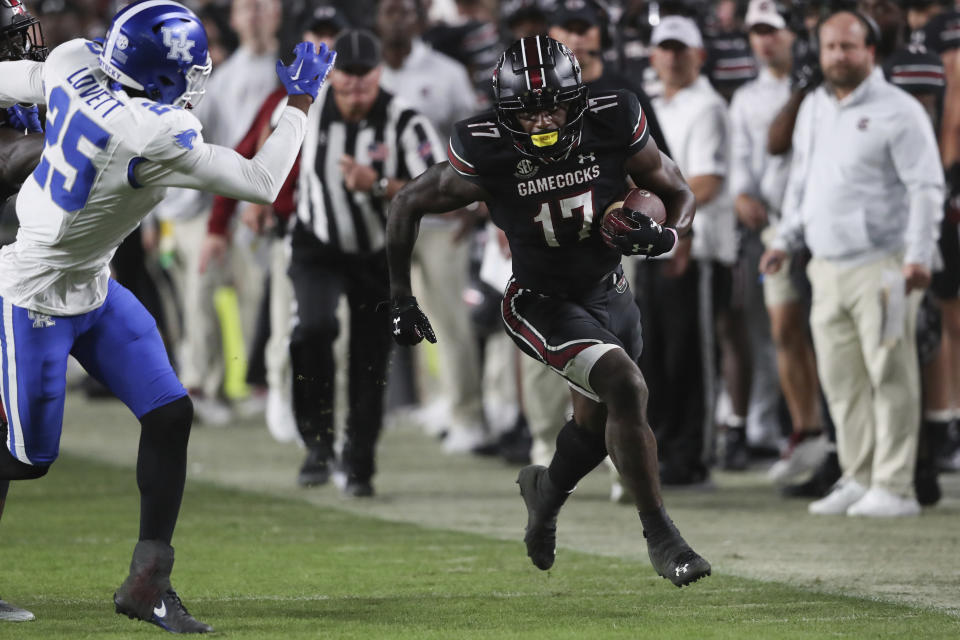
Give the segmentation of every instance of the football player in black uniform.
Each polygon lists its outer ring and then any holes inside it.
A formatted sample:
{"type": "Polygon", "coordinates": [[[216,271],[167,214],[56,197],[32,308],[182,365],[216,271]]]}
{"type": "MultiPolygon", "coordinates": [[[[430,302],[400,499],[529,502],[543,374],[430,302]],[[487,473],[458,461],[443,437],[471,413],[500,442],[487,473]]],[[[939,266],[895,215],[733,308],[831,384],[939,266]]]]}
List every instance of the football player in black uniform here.
{"type": "Polygon", "coordinates": [[[437,164],[401,190],[392,203],[386,231],[391,283],[392,332],[397,343],[409,345],[437,338],[410,291],[410,258],[422,215],[440,213],[482,200],[510,242],[514,273],[502,301],[502,316],[508,332],[522,350],[562,374],[573,390],[574,418],[562,427],[550,467],[526,466],[517,479],[529,514],[525,540],[529,557],[542,571],[551,567],[555,557],[557,513],[577,483],[609,454],[635,496],[652,564],[659,574],[681,587],[710,574],[710,564],[689,547],[664,510],[659,487],[656,441],[646,419],[647,388],[637,364],[642,346],[639,314],[620,265],[621,254],[658,255],[671,251],[678,242],[687,242],[696,201],[675,165],[657,149],[635,95],[624,90],[588,97],[575,56],[563,45],[543,35],[517,41],[501,57],[493,76],[496,110],[457,123],[448,148],[448,162],[437,164]],[[620,207],[627,178],[662,197],[668,214],[664,225],[620,207]]]}
{"type": "MultiPolygon", "coordinates": [[[[17,105],[6,110],[0,110],[0,208],[7,199],[18,191],[21,183],[27,178],[39,160],[43,146],[40,124],[36,106],[28,107],[17,105]]],[[[46,53],[39,23],[18,0],[0,0],[0,61],[19,60],[44,60],[46,53]]],[[[12,605],[0,599],[0,621],[32,621],[35,617],[31,612],[12,605]]],[[[10,484],[10,480],[0,480],[0,516],[1,518],[10,484]]],[[[7,420],[0,406],[0,438],[6,440],[7,420]]]]}

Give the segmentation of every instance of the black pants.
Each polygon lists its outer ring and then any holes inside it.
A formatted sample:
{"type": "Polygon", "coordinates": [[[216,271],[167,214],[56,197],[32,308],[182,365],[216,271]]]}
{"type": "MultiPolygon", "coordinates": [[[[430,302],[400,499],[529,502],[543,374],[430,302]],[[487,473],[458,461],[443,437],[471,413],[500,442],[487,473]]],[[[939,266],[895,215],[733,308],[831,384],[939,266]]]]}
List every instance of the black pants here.
{"type": "Polygon", "coordinates": [[[350,478],[359,481],[368,481],[375,472],[374,459],[375,446],[382,426],[387,364],[391,342],[387,316],[376,312],[377,304],[389,298],[389,284],[385,250],[367,255],[331,254],[299,249],[294,243],[289,272],[293,285],[297,304],[290,347],[293,378],[293,401],[298,429],[308,447],[318,448],[328,455],[333,453],[335,368],[333,344],[339,332],[336,310],[340,295],[346,295],[350,310],[348,408],[346,431],[341,460],[350,478]]]}
{"type": "Polygon", "coordinates": [[[637,264],[637,289],[635,293],[643,319],[643,337],[644,349],[639,363],[649,389],[648,419],[657,437],[659,455],[664,466],[690,471],[703,469],[704,426],[705,410],[704,383],[699,316],[699,273],[697,261],[692,260],[684,273],[678,278],[668,278],[662,273],[667,261],[649,260],[637,264]]]}

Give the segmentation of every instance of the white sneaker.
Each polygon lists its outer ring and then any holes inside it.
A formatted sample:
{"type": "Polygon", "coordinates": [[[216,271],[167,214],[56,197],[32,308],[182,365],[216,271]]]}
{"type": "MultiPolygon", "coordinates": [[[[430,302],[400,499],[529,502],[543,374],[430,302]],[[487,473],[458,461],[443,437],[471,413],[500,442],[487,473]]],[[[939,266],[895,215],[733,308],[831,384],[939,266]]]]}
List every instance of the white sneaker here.
{"type": "Polygon", "coordinates": [[[921,508],[918,502],[913,496],[905,497],[880,487],[871,487],[860,500],[849,507],[846,512],[848,516],[893,517],[916,516],[920,514],[921,508]]]}
{"type": "Polygon", "coordinates": [[[450,427],[451,417],[451,413],[449,404],[444,398],[439,398],[426,405],[413,410],[410,414],[411,420],[419,424],[428,435],[436,437],[440,437],[450,427]]]}
{"type": "Polygon", "coordinates": [[[804,476],[811,473],[818,468],[830,452],[831,444],[824,433],[819,436],[806,438],[787,449],[785,456],[773,464],[768,471],[768,478],[773,482],[779,485],[786,485],[796,481],[802,481],[804,476]]]}
{"type": "Polygon", "coordinates": [[[17,622],[34,621],[35,617],[33,613],[10,604],[0,599],[0,620],[6,621],[17,622]]]}
{"type": "Polygon", "coordinates": [[[830,493],[823,498],[812,503],[808,507],[809,513],[819,515],[842,515],[846,513],[849,507],[861,499],[867,492],[866,488],[851,478],[841,478],[834,486],[830,493]]]}
{"type": "Polygon", "coordinates": [[[226,404],[219,400],[205,397],[196,396],[192,398],[194,409],[194,413],[197,420],[202,423],[209,426],[219,427],[226,426],[232,419],[232,413],[230,409],[226,404]]]}
{"type": "Polygon", "coordinates": [[[490,437],[482,426],[476,425],[474,426],[463,426],[450,429],[443,441],[443,448],[446,454],[453,454],[470,453],[490,442],[490,437]]]}
{"type": "Polygon", "coordinates": [[[268,430],[272,437],[278,442],[285,443],[298,441],[300,437],[292,407],[292,400],[281,391],[270,389],[267,394],[265,414],[265,419],[268,430]]]}

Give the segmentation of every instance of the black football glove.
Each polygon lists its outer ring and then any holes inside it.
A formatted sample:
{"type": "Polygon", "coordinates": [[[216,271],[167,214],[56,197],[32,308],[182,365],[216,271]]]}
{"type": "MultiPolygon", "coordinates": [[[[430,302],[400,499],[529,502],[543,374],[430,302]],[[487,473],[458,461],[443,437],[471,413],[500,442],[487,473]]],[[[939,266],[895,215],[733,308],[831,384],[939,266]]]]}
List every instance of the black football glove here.
{"type": "Polygon", "coordinates": [[[428,319],[419,306],[415,297],[411,296],[406,296],[393,299],[390,305],[393,338],[399,345],[410,346],[420,343],[424,338],[431,343],[437,343],[435,334],[428,319]]]}
{"type": "Polygon", "coordinates": [[[674,229],[660,225],[645,214],[625,208],[616,211],[612,211],[604,217],[601,226],[601,236],[605,243],[612,248],[619,250],[624,255],[640,255],[650,257],[658,256],[672,250],[677,241],[677,234],[674,229]]]}
{"type": "Polygon", "coordinates": [[[823,82],[824,78],[817,54],[813,52],[801,59],[796,61],[791,74],[791,89],[796,92],[801,92],[805,93],[813,90],[823,82]]]}

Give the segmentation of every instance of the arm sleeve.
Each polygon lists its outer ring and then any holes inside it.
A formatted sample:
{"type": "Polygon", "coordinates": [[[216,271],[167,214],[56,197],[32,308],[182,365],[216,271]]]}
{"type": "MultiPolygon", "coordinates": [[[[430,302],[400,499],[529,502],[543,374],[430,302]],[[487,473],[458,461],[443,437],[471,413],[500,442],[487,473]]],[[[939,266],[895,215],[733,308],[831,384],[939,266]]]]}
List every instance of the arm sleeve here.
{"type": "Polygon", "coordinates": [[[293,107],[286,107],[274,131],[254,157],[248,160],[232,149],[198,142],[189,153],[183,153],[170,157],[154,157],[144,154],[153,163],[142,163],[137,169],[137,181],[144,186],[181,187],[207,191],[221,195],[258,204],[270,204],[275,200],[299,152],[306,128],[306,115],[293,107]]]}
{"type": "Polygon", "coordinates": [[[898,128],[892,136],[890,152],[897,173],[907,190],[909,207],[905,239],[906,248],[904,262],[930,266],[938,239],[940,222],[942,217],[945,185],[937,143],[930,123],[919,104],[912,100],[907,105],[907,112],[899,119],[898,128]]]}
{"type": "Polygon", "coordinates": [[[471,153],[469,148],[464,142],[468,135],[459,123],[455,126],[447,147],[447,159],[450,165],[460,176],[477,185],[482,186],[475,159],[471,153]]]}
{"type": "Polygon", "coordinates": [[[727,149],[729,134],[729,126],[723,105],[717,102],[692,123],[690,128],[691,132],[690,137],[694,151],[689,160],[686,174],[690,177],[705,175],[727,176],[729,169],[728,164],[727,149]]]}
{"type": "Polygon", "coordinates": [[[807,171],[809,145],[809,138],[812,134],[812,103],[816,96],[815,92],[805,98],[798,113],[792,138],[792,157],[788,180],[782,207],[782,216],[777,228],[775,237],[771,243],[771,248],[789,251],[795,250],[803,244],[803,221],[801,211],[807,171]]]}
{"type": "Polygon", "coordinates": [[[397,175],[399,179],[412,179],[418,176],[431,166],[442,159],[440,152],[441,147],[436,134],[432,126],[426,118],[418,114],[409,120],[403,131],[398,133],[399,142],[398,149],[403,156],[406,169],[408,175],[397,175]]]}
{"type": "Polygon", "coordinates": [[[619,99],[624,106],[625,120],[625,132],[627,136],[627,152],[628,156],[639,152],[645,147],[651,135],[650,128],[646,115],[634,93],[629,91],[620,91],[619,99]]]}
{"type": "Polygon", "coordinates": [[[731,142],[730,161],[730,194],[735,198],[741,194],[747,194],[756,197],[761,195],[757,177],[753,175],[752,164],[752,150],[754,143],[754,132],[751,128],[746,111],[746,96],[740,90],[734,94],[730,109],[730,138],[731,142]]]}
{"type": "Polygon", "coordinates": [[[44,94],[43,75],[44,64],[40,62],[22,61],[12,61],[10,62],[0,62],[0,108],[7,108],[17,103],[30,104],[43,104],[47,101],[44,94]]]}

